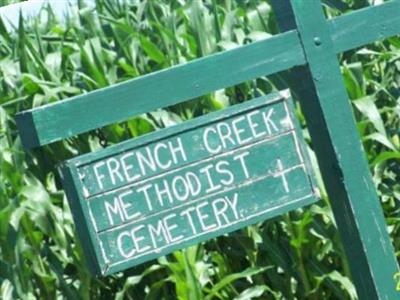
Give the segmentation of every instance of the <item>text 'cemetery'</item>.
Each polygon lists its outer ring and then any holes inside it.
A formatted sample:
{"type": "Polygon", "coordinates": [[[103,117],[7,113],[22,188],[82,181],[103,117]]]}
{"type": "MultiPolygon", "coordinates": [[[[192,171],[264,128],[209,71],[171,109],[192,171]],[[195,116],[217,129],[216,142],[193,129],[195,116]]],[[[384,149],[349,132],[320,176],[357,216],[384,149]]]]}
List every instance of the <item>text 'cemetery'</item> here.
{"type": "Polygon", "coordinates": [[[83,202],[98,242],[102,262],[110,269],[126,262],[133,265],[197,242],[220,235],[264,219],[279,209],[287,210],[302,206],[313,201],[315,190],[309,176],[301,143],[296,134],[296,130],[289,108],[288,99],[280,98],[274,100],[258,99],[250,104],[239,105],[235,111],[229,110],[196,120],[182,129],[177,126],[154,134],[158,136],[142,141],[138,139],[130,146],[131,141],[118,148],[111,148],[104,154],[93,159],[92,155],[74,162],[80,180],[83,202]]]}

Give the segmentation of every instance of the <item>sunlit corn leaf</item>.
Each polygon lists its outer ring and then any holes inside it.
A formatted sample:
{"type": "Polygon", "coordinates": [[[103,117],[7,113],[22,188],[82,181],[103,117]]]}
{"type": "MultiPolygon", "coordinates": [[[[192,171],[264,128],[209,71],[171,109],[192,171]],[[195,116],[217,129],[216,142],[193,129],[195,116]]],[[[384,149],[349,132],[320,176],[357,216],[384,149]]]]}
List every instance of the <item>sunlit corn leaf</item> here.
{"type": "MultiPolygon", "coordinates": [[[[284,74],[240,84],[188,102],[141,116],[134,116],[128,121],[26,153],[22,148],[14,120],[15,112],[53,102],[129,79],[219,51],[231,49],[270,36],[278,31],[268,2],[207,0],[197,1],[112,1],[99,0],[87,5],[80,0],[74,12],[61,23],[49,7],[44,8],[40,21],[19,19],[19,26],[9,32],[0,20],[0,221],[0,298],[13,299],[243,299],[354,299],[355,294],[326,192],[321,188],[322,199],[318,204],[170,255],[112,276],[97,279],[89,274],[82,248],[76,236],[74,224],[55,166],[65,159],[181,122],[273,90],[287,88],[284,74]]],[[[400,114],[399,37],[394,37],[358,50],[346,52],[341,56],[344,79],[372,170],[398,257],[400,257],[400,180],[399,176],[400,114]]],[[[327,16],[331,17],[365,5],[365,0],[348,2],[327,0],[325,6],[327,16]]],[[[298,113],[315,167],[317,167],[306,125],[299,108],[298,113]]]]}

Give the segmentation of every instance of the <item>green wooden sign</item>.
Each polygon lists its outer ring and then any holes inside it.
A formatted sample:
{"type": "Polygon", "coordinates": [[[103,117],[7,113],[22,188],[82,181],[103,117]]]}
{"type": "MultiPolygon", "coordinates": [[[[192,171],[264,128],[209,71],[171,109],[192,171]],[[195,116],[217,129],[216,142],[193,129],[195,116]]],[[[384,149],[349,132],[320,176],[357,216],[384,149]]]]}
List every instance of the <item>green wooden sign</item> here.
{"type": "MultiPolygon", "coordinates": [[[[296,126],[289,100],[281,96],[272,96],[241,105],[95,153],[76,158],[66,163],[63,172],[65,187],[90,264],[95,272],[107,274],[174,250],[312,202],[315,189],[310,178],[302,140],[296,126]]],[[[392,36],[400,34],[400,0],[394,0],[329,19],[325,19],[320,0],[270,0],[282,34],[227,51],[215,54],[70,99],[17,114],[17,123],[23,145],[28,149],[48,144],[147,112],[172,105],[250,80],[279,73],[299,100],[306,120],[322,176],[348,260],[359,299],[400,299],[394,279],[399,269],[387,230],[384,217],[370,173],[341,75],[337,54],[392,36]]],[[[341,2],[329,1],[335,6],[341,2]]]]}
{"type": "Polygon", "coordinates": [[[62,169],[63,180],[78,228],[93,270],[97,273],[107,274],[127,268],[193,244],[215,237],[311,203],[316,200],[317,189],[312,178],[312,173],[301,136],[293,112],[291,99],[282,93],[262,97],[191,121],[128,141],[100,151],[81,156],[66,162],[62,169]]]}

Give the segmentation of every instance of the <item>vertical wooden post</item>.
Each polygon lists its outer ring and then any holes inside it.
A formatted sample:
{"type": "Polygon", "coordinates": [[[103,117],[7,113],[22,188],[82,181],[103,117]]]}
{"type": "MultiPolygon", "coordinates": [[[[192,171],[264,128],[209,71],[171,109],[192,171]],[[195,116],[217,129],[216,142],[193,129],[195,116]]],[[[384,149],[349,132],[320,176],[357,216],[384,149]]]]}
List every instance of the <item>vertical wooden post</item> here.
{"type": "Polygon", "coordinates": [[[327,191],[330,198],[335,217],[349,263],[353,279],[360,299],[400,299],[400,293],[396,291],[393,276],[399,270],[387,230],[382,210],[370,173],[363,148],[356,128],[351,106],[347,95],[327,23],[319,0],[272,0],[281,30],[297,29],[308,65],[292,72],[291,77],[301,77],[301,87],[297,91],[306,119],[327,191]]]}

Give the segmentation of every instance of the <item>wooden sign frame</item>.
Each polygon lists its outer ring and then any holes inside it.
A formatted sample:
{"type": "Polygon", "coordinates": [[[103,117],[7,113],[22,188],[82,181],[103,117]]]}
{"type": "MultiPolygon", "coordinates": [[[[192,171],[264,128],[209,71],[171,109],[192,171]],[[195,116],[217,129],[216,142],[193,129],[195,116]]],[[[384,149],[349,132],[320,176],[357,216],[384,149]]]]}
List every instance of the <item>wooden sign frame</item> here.
{"type": "MultiPolygon", "coordinates": [[[[310,204],[317,200],[319,194],[300,127],[297,121],[289,92],[272,94],[224,109],[171,127],[66,161],[61,168],[63,183],[86,256],[93,273],[105,275],[120,271],[171,252],[241,228],[310,204]],[[195,207],[213,205],[226,196],[234,194],[237,198],[235,206],[237,216],[231,215],[232,219],[228,221],[227,213],[219,220],[220,226],[202,225],[195,229],[196,217],[191,216],[188,223],[187,214],[183,218],[178,215],[180,211],[186,212],[195,207]],[[143,154],[145,149],[158,149],[160,145],[166,148],[172,141],[175,153],[180,153],[185,159],[176,164],[153,171],[150,167],[148,173],[133,175],[135,153],[143,154]],[[197,179],[197,186],[201,185],[204,192],[179,198],[174,195],[169,200],[176,200],[173,204],[168,203],[165,194],[166,183],[171,184],[175,178],[184,178],[185,170],[197,179]],[[204,185],[210,185],[207,181],[218,176],[207,171],[207,175],[198,172],[201,166],[217,166],[222,162],[226,167],[230,160],[230,170],[224,168],[222,181],[212,183],[212,188],[205,190],[204,185]],[[226,128],[230,123],[240,134],[238,143],[230,136],[226,139],[227,144],[223,150],[221,141],[216,133],[218,128],[223,128],[222,138],[226,137],[226,128]],[[115,175],[115,182],[105,182],[111,174],[99,174],[112,162],[112,171],[116,174],[115,164],[121,166],[121,174],[115,175]],[[143,187],[162,185],[164,195],[158,200],[154,191],[143,193],[143,187]],[[131,244],[131,231],[139,228],[140,247],[131,244]],[[124,176],[127,169],[122,170],[123,157],[131,159],[129,167],[129,181],[124,176]],[[174,238],[166,242],[171,234],[164,234],[169,227],[173,228],[174,238]],[[159,222],[173,216],[168,226],[159,222]],[[209,151],[204,145],[218,141],[209,151]],[[267,132],[260,129],[263,123],[267,125],[267,132]],[[234,164],[235,155],[241,159],[234,164]],[[144,239],[151,234],[151,242],[144,239]],[[252,135],[251,130],[259,130],[252,135]],[[242,128],[234,127],[241,123],[242,128]],[[126,196],[121,201],[120,195],[126,196]]],[[[218,214],[213,212],[205,215],[209,220],[218,214]]],[[[167,149],[163,149],[164,161],[167,149]]],[[[173,194],[173,189],[169,188],[169,194],[173,194]]],[[[152,161],[161,160],[153,157],[152,161]]]]}
{"type": "Polygon", "coordinates": [[[358,134],[336,55],[340,53],[381,39],[400,34],[400,0],[392,0],[375,7],[366,8],[326,21],[320,0],[272,0],[274,10],[283,33],[268,39],[228,51],[203,58],[71,99],[21,113],[17,117],[18,126],[24,146],[29,149],[56,141],[112,123],[125,120],[135,115],[176,104],[248,80],[288,70],[286,77],[291,89],[299,98],[307,123],[324,182],[330,199],[359,299],[400,299],[394,278],[399,269],[387,230],[382,210],[358,134]]]}

